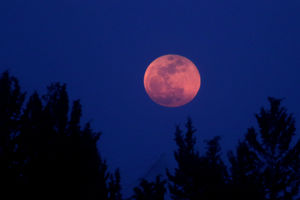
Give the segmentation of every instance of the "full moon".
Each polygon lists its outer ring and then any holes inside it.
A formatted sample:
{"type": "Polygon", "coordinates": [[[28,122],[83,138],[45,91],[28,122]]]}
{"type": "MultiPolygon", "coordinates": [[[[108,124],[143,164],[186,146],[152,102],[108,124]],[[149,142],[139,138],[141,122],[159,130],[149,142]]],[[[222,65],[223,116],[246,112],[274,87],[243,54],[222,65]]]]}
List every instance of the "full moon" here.
{"type": "Polygon", "coordinates": [[[193,62],[186,58],[182,56],[178,55],[166,55],[159,57],[152,62],[150,64],[147,68],[144,75],[144,86],[147,93],[152,100],[156,103],[163,106],[170,107],[178,107],[186,104],[193,100],[197,94],[201,84],[201,80],[199,72],[197,68],[193,62]]]}

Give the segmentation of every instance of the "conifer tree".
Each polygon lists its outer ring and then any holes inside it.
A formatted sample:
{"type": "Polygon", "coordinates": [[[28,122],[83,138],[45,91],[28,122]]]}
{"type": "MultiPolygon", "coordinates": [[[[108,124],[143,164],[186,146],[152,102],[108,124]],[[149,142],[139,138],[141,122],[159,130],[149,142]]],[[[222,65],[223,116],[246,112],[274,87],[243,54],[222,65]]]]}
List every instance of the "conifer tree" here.
{"type": "Polygon", "coordinates": [[[10,75],[7,70],[1,74],[0,79],[0,192],[3,194],[8,193],[6,194],[12,193],[16,186],[15,183],[19,181],[20,175],[19,177],[20,168],[19,164],[16,160],[15,148],[17,147],[16,144],[15,139],[18,134],[19,130],[18,129],[20,125],[20,118],[22,110],[22,106],[25,98],[25,93],[21,91],[21,89],[18,81],[15,77],[10,75]]]}
{"type": "Polygon", "coordinates": [[[198,181],[197,173],[201,159],[198,153],[195,149],[196,140],[194,135],[196,131],[192,125],[191,119],[189,118],[186,124],[187,132],[183,135],[182,131],[179,126],[176,127],[175,136],[175,141],[178,147],[177,151],[174,152],[175,159],[177,162],[178,167],[176,168],[173,176],[167,169],[167,174],[169,181],[169,189],[173,200],[183,200],[193,199],[200,195],[198,195],[200,188],[197,181],[198,181]]]}
{"type": "Polygon", "coordinates": [[[120,173],[119,169],[117,169],[114,174],[115,175],[111,174],[110,176],[109,187],[108,186],[109,192],[109,200],[122,200],[121,189],[121,185],[120,181],[121,181],[120,177],[120,173]]]}
{"type": "MultiPolygon", "coordinates": [[[[11,199],[25,198],[36,199],[79,199],[94,200],[99,199],[108,200],[109,196],[108,179],[109,175],[105,161],[100,156],[97,145],[100,136],[100,132],[94,132],[88,122],[83,128],[80,121],[82,112],[79,100],[73,102],[72,110],[69,113],[69,100],[65,84],[56,83],[49,86],[46,95],[41,96],[35,91],[29,98],[24,108],[23,103],[25,96],[21,91],[18,81],[15,77],[10,76],[8,72],[4,72],[0,78],[0,184],[1,195],[9,194],[11,199]]],[[[120,184],[120,174],[116,171],[115,178],[115,185],[120,184]]],[[[121,199],[120,192],[116,195],[121,199]]]]}
{"type": "Polygon", "coordinates": [[[237,190],[248,188],[248,194],[252,193],[256,199],[283,200],[291,200],[295,199],[299,191],[300,181],[300,140],[293,141],[295,134],[295,121],[293,115],[288,113],[286,108],[281,105],[281,99],[269,98],[270,108],[266,109],[262,108],[259,114],[256,114],[256,118],[258,123],[258,130],[253,127],[249,128],[244,141],[240,142],[236,154],[230,153],[229,157],[232,165],[231,170],[233,184],[236,186],[237,190]]]}
{"type": "Polygon", "coordinates": [[[175,140],[178,147],[174,154],[177,162],[177,166],[173,176],[167,169],[167,174],[169,181],[169,189],[173,200],[190,200],[207,199],[211,200],[223,198],[226,191],[226,186],[227,172],[226,167],[223,162],[220,155],[219,137],[216,137],[207,142],[207,147],[205,155],[200,156],[199,152],[195,148],[196,140],[194,135],[196,131],[193,126],[191,119],[188,119],[186,126],[186,133],[183,135],[181,130],[177,125],[175,135],[175,140]]]}

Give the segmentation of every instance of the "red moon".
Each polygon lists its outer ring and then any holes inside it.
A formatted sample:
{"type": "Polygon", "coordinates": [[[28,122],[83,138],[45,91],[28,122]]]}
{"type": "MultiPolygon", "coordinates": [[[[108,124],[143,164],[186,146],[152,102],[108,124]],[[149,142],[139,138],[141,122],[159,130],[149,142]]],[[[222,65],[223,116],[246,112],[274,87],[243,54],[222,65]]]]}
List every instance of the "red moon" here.
{"type": "Polygon", "coordinates": [[[166,55],[159,57],[152,62],[150,64],[146,70],[144,76],[144,86],[147,93],[152,100],[156,103],[163,106],[170,107],[178,107],[186,104],[193,100],[197,94],[201,84],[201,80],[199,72],[197,68],[193,62],[186,58],[182,56],[178,55],[166,55]]]}

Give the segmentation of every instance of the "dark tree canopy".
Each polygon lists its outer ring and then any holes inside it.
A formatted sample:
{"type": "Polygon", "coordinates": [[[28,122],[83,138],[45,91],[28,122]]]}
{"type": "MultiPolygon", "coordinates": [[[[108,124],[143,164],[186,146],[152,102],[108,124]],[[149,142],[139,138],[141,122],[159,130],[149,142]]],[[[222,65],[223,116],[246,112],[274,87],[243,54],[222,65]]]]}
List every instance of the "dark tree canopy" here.
{"type": "Polygon", "coordinates": [[[114,176],[112,175],[110,175],[109,190],[109,200],[122,200],[121,187],[121,185],[120,180],[121,182],[120,172],[118,168],[115,172],[114,176]]]}
{"type": "Polygon", "coordinates": [[[113,176],[108,173],[106,163],[101,157],[98,150],[97,144],[101,133],[93,131],[88,122],[83,128],[81,125],[81,105],[79,100],[74,101],[70,113],[69,110],[69,100],[65,84],[56,83],[49,86],[46,94],[41,97],[37,92],[33,93],[29,98],[25,106],[23,106],[25,95],[21,90],[17,80],[15,77],[10,76],[8,72],[4,72],[0,78],[0,157],[1,163],[0,167],[1,183],[1,189],[2,193],[6,192],[15,198],[46,199],[86,199],[90,200],[99,199],[109,199],[109,193],[119,193],[120,187],[115,188],[120,182],[120,176],[118,172],[113,176]],[[108,180],[109,175],[117,182],[109,186],[108,180]]]}
{"type": "MultiPolygon", "coordinates": [[[[26,99],[17,79],[6,71],[0,75],[0,199],[27,199],[36,200],[41,199],[116,200],[122,200],[121,187],[121,176],[118,168],[114,173],[109,173],[107,164],[100,154],[97,146],[101,133],[92,130],[90,123],[81,123],[82,109],[80,101],[76,100],[70,103],[65,84],[53,83],[47,89],[46,94],[42,95],[35,92],[26,99]]],[[[163,180],[158,175],[154,181],[141,180],[138,186],[134,188],[134,195],[129,199],[136,200],[164,200],[168,192],[173,200],[218,200],[222,199],[241,200],[295,200],[299,194],[300,180],[300,140],[295,140],[296,131],[294,118],[281,103],[281,99],[269,98],[270,107],[261,109],[256,116],[258,128],[250,127],[243,140],[239,142],[235,150],[228,153],[230,167],[226,166],[222,159],[220,140],[218,136],[206,141],[205,151],[201,154],[196,148],[196,131],[190,118],[187,119],[185,132],[177,125],[175,133],[175,141],[178,149],[173,153],[178,166],[172,172],[167,169],[167,180],[163,180]]]]}
{"type": "Polygon", "coordinates": [[[154,182],[148,181],[144,179],[141,180],[139,186],[134,188],[134,194],[132,198],[130,199],[135,200],[164,200],[165,196],[166,190],[165,186],[166,182],[165,180],[161,180],[160,176],[157,176],[155,181],[154,182]]]}
{"type": "Polygon", "coordinates": [[[244,141],[240,142],[235,155],[231,152],[229,155],[231,166],[232,181],[236,188],[235,193],[247,191],[247,195],[251,195],[257,199],[280,200],[290,200],[295,199],[299,191],[300,181],[300,140],[293,142],[292,139],[295,135],[295,121],[292,115],[287,113],[286,108],[281,106],[281,99],[269,98],[270,108],[268,109],[262,108],[260,112],[256,117],[258,124],[258,131],[254,127],[249,128],[244,141]]]}
{"type": "Polygon", "coordinates": [[[18,174],[20,173],[16,156],[14,153],[15,151],[15,139],[19,131],[22,108],[25,97],[25,93],[22,92],[18,81],[15,77],[10,76],[6,70],[0,77],[0,183],[0,187],[3,193],[12,193],[14,185],[15,186],[16,180],[18,180],[18,174]]]}
{"type": "Polygon", "coordinates": [[[175,135],[175,140],[178,147],[174,154],[178,166],[175,171],[173,176],[167,169],[167,174],[169,181],[169,188],[172,199],[177,200],[219,199],[223,197],[225,191],[227,175],[226,168],[221,158],[220,154],[219,137],[216,137],[207,142],[207,148],[206,152],[202,157],[195,148],[196,140],[194,135],[196,131],[193,127],[191,119],[188,119],[186,126],[186,131],[184,135],[181,130],[177,125],[175,135]]]}

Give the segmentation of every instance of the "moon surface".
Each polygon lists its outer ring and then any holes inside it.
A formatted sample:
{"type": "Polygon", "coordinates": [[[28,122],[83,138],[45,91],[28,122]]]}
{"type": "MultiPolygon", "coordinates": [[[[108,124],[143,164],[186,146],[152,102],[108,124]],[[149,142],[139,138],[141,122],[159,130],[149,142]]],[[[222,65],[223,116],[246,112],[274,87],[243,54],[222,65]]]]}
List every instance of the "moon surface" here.
{"type": "Polygon", "coordinates": [[[199,72],[197,68],[193,62],[183,56],[170,54],[159,57],[152,62],[150,64],[147,68],[144,75],[144,86],[147,93],[152,100],[156,103],[163,106],[170,107],[178,107],[186,104],[193,100],[197,94],[200,88],[201,80],[199,72]]]}

